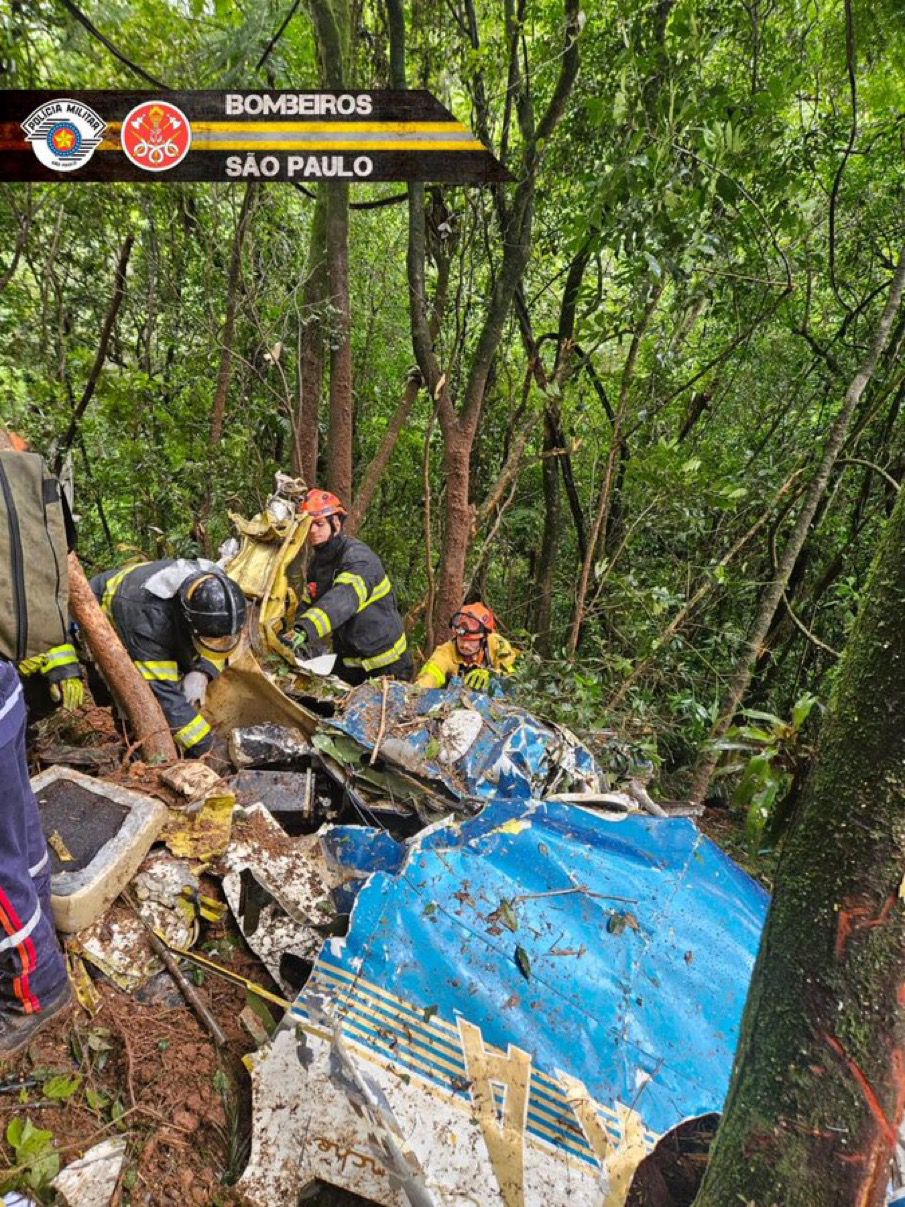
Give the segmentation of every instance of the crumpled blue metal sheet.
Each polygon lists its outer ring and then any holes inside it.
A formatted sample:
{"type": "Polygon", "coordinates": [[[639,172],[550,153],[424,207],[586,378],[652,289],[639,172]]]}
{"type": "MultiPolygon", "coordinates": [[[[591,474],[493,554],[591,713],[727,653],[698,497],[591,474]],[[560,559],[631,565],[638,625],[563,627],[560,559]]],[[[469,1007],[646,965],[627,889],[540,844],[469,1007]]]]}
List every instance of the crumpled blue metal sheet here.
{"type": "Polygon", "coordinates": [[[562,1104],[550,1114],[563,1074],[580,1080],[604,1114],[606,1126],[617,1141],[621,1104],[640,1114],[648,1144],[685,1118],[721,1110],[727,1090],[745,997],[768,905],[768,895],[689,820],[628,815],[620,821],[557,802],[494,802],[467,821],[438,824],[409,842],[409,856],[399,873],[376,872],[357,897],[348,936],[327,943],[292,1011],[303,1022],[327,1001],[342,1034],[442,1093],[469,1101],[468,1055],[460,1041],[461,1019],[479,1028],[484,1044],[505,1053],[511,1045],[530,1053],[532,1072],[526,1129],[574,1158],[595,1160],[586,1134],[562,1104]]]}
{"type": "Polygon", "coordinates": [[[386,831],[372,827],[352,825],[333,825],[319,830],[319,839],[327,859],[336,865],[361,877],[366,877],[375,871],[398,872],[408,851],[405,845],[397,841],[386,831]]]}
{"type": "MultiPolygon", "coordinates": [[[[590,751],[574,739],[567,740],[562,730],[556,730],[516,706],[471,690],[456,681],[442,690],[416,690],[399,681],[387,681],[385,705],[381,683],[367,682],[349,693],[341,715],[331,719],[328,725],[350,736],[367,749],[373,748],[384,708],[386,733],[395,736],[397,722],[406,719],[402,752],[407,770],[443,784],[454,797],[524,800],[545,795],[550,778],[560,772],[558,790],[578,784],[595,792],[606,785],[606,779],[590,751]],[[479,735],[462,757],[449,763],[442,761],[438,735],[442,719],[460,707],[479,713],[485,722],[479,735]],[[423,718],[423,724],[411,726],[411,721],[423,718]]],[[[400,762],[399,744],[384,740],[380,756],[391,762],[400,762]]]]}

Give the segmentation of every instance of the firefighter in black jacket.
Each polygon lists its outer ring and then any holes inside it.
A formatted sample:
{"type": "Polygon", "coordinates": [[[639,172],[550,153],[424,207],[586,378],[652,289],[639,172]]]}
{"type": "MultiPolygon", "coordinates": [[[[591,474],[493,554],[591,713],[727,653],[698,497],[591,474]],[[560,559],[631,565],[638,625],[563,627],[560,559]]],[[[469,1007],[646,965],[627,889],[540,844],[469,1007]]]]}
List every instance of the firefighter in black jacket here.
{"type": "Polygon", "coordinates": [[[311,604],[300,616],[295,629],[285,638],[298,656],[303,653],[306,642],[331,637],[338,660],[335,674],[353,686],[378,675],[410,680],[414,668],[392,586],[379,558],[365,543],[343,533],[342,528],[347,513],[338,497],[323,490],[311,489],[299,510],[313,518],[307,542],[313,547],[313,557],[309,569],[311,604]]]}
{"type": "Polygon", "coordinates": [[[210,725],[199,710],[203,704],[208,682],[220,674],[229,653],[238,643],[246,612],[246,602],[239,586],[212,563],[186,559],[167,559],[135,564],[101,573],[91,580],[91,588],[141,674],[158,699],[178,745],[189,758],[208,752],[213,742],[210,725]]]}

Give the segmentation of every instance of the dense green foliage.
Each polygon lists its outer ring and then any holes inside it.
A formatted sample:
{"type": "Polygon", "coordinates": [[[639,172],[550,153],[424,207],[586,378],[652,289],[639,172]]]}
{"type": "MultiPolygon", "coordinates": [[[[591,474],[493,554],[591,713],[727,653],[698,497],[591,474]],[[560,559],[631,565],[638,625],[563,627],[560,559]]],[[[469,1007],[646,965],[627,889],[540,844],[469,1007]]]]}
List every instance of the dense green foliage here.
{"type": "MultiPolygon", "coordinates": [[[[517,431],[532,430],[514,486],[476,527],[470,565],[507,631],[528,642],[542,623],[537,584],[549,569],[554,592],[543,647],[554,663],[538,674],[564,719],[590,728],[613,723],[608,703],[633,669],[638,673],[618,703],[622,721],[655,738],[668,768],[686,766],[713,723],[721,696],[844,391],[873,337],[902,239],[905,40],[895,5],[834,6],[621,1],[588,7],[580,39],[581,67],[563,122],[542,151],[532,253],[523,286],[527,312],[551,385],[531,377],[523,330],[513,309],[494,365],[472,461],[471,496],[477,509],[494,485],[517,431]],[[582,559],[564,478],[571,473],[585,532],[591,531],[617,416],[622,449],[592,574],[577,665],[562,669],[582,559]],[[580,280],[567,372],[553,379],[553,358],[567,280],[580,280]],[[566,446],[544,440],[544,409],[557,411],[566,446]],[[660,635],[693,596],[699,600],[668,641],[660,635]],[[725,556],[758,519],[766,520],[734,557],[725,556]],[[566,471],[543,479],[550,456],[566,471]]],[[[63,435],[93,363],[124,237],[135,235],[126,292],[107,357],[73,450],[83,557],[93,568],[138,549],[150,554],[196,549],[198,509],[208,507],[214,544],[228,533],[227,510],[256,511],[278,468],[290,468],[298,397],[300,331],[313,322],[331,339],[332,308],[307,309],[303,295],[313,200],[289,185],[257,188],[243,253],[233,369],[222,442],[210,448],[211,409],[224,320],[228,265],[244,185],[5,186],[0,202],[0,280],[22,250],[0,296],[0,396],[3,415],[47,450],[63,435]]],[[[778,614],[748,704],[784,717],[807,690],[820,698],[858,608],[860,583],[905,467],[900,409],[905,380],[899,354],[905,325],[900,318],[862,401],[787,593],[792,610],[778,614]]],[[[125,55],[173,87],[314,87],[319,82],[313,31],[303,4],[259,72],[254,65],[290,6],[270,0],[240,6],[220,0],[92,0],[84,9],[125,55]]],[[[352,210],[350,259],[357,475],[370,464],[399,400],[413,359],[408,310],[406,205],[352,210]]],[[[469,3],[414,0],[408,9],[408,83],[429,88],[514,163],[518,140],[506,111],[505,5],[474,4],[476,37],[469,37],[469,3]]],[[[385,559],[406,607],[415,608],[426,592],[424,473],[430,482],[433,556],[439,551],[444,483],[440,434],[426,391],[420,393],[361,531],[385,559]]],[[[126,87],[140,82],[58,4],[3,2],[3,83],[9,87],[126,87]]],[[[460,376],[478,329],[474,303],[488,295],[501,254],[493,193],[443,188],[431,197],[450,259],[449,306],[436,343],[447,373],[460,376]]],[[[562,54],[563,8],[550,0],[526,4],[522,51],[537,109],[550,98],[562,54]]],[[[353,9],[353,85],[384,87],[390,75],[384,6],[370,0],[353,9]]],[[[387,185],[359,187],[353,203],[400,193],[387,185]]]]}

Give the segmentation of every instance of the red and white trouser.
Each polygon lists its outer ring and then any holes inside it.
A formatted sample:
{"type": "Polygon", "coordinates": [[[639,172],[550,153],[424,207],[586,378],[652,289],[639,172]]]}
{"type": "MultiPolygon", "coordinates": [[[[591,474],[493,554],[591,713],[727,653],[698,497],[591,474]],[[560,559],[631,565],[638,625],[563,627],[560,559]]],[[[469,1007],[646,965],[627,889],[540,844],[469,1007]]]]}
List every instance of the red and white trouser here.
{"type": "Polygon", "coordinates": [[[65,962],[55,933],[50,902],[51,875],[45,839],[42,832],[37,804],[29,782],[25,746],[26,713],[21,683],[13,665],[0,660],[0,1011],[41,1012],[43,999],[56,993],[67,976],[65,962]]]}

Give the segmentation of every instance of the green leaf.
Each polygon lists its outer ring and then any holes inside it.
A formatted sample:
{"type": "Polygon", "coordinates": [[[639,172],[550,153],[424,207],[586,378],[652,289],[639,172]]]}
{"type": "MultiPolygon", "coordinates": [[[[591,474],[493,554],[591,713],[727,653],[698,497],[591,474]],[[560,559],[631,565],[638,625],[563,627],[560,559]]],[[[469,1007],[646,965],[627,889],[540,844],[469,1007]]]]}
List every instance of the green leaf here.
{"type": "Polygon", "coordinates": [[[531,963],[528,955],[524,948],[519,945],[516,945],[514,953],[515,962],[520,972],[527,980],[531,978],[531,963]]]}
{"type": "MultiPolygon", "coordinates": [[[[6,1133],[6,1139],[8,1144],[14,1149],[18,1149],[22,1142],[26,1121],[16,1115],[7,1126],[6,1133]]],[[[30,1120],[27,1125],[31,1127],[30,1120]]]]}
{"type": "Polygon", "coordinates": [[[436,759],[439,754],[441,749],[441,745],[438,739],[432,738],[427,744],[425,748],[424,755],[426,759],[431,760],[436,759]]]}
{"type": "Polygon", "coordinates": [[[99,1111],[105,1110],[110,1103],[109,1095],[101,1091],[98,1091],[91,1087],[87,1087],[85,1095],[87,1104],[92,1110],[99,1111]]]}
{"type": "Polygon", "coordinates": [[[38,1191],[49,1185],[59,1172],[60,1168],[60,1158],[58,1153],[48,1150],[34,1157],[30,1163],[30,1169],[26,1177],[26,1181],[31,1188],[38,1191]]]}
{"type": "Polygon", "coordinates": [[[48,1099],[59,1101],[66,1101],[74,1095],[79,1088],[83,1079],[81,1074],[74,1074],[70,1076],[60,1075],[52,1077],[43,1084],[43,1093],[48,1099]]]}
{"type": "Polygon", "coordinates": [[[54,1137],[52,1131],[36,1128],[28,1118],[15,1117],[7,1126],[6,1137],[15,1154],[15,1164],[26,1167],[24,1181],[32,1189],[38,1191],[44,1188],[58,1173],[60,1166],[60,1158],[53,1148],[54,1137]]]}
{"type": "Polygon", "coordinates": [[[497,912],[502,923],[513,932],[517,931],[519,924],[515,911],[510,901],[502,899],[497,912]]]}
{"type": "Polygon", "coordinates": [[[312,739],[312,745],[319,751],[328,755],[341,764],[354,766],[360,763],[366,753],[365,749],[351,738],[345,735],[329,735],[325,733],[316,733],[312,739]]]}
{"type": "MultiPolygon", "coordinates": [[[[256,994],[246,989],[246,1005],[262,1023],[268,1035],[273,1035],[277,1025],[277,1021],[273,1016],[263,1000],[256,994]]],[[[222,1072],[219,1069],[214,1079],[222,1072]]]]}
{"type": "Polygon", "coordinates": [[[804,725],[817,701],[817,697],[809,693],[801,696],[794,706],[792,713],[792,725],[795,730],[799,729],[804,725]]]}
{"type": "Polygon", "coordinates": [[[774,726],[782,724],[782,719],[775,714],[755,709],[742,709],[742,715],[753,720],[759,720],[767,722],[774,726]]]}

